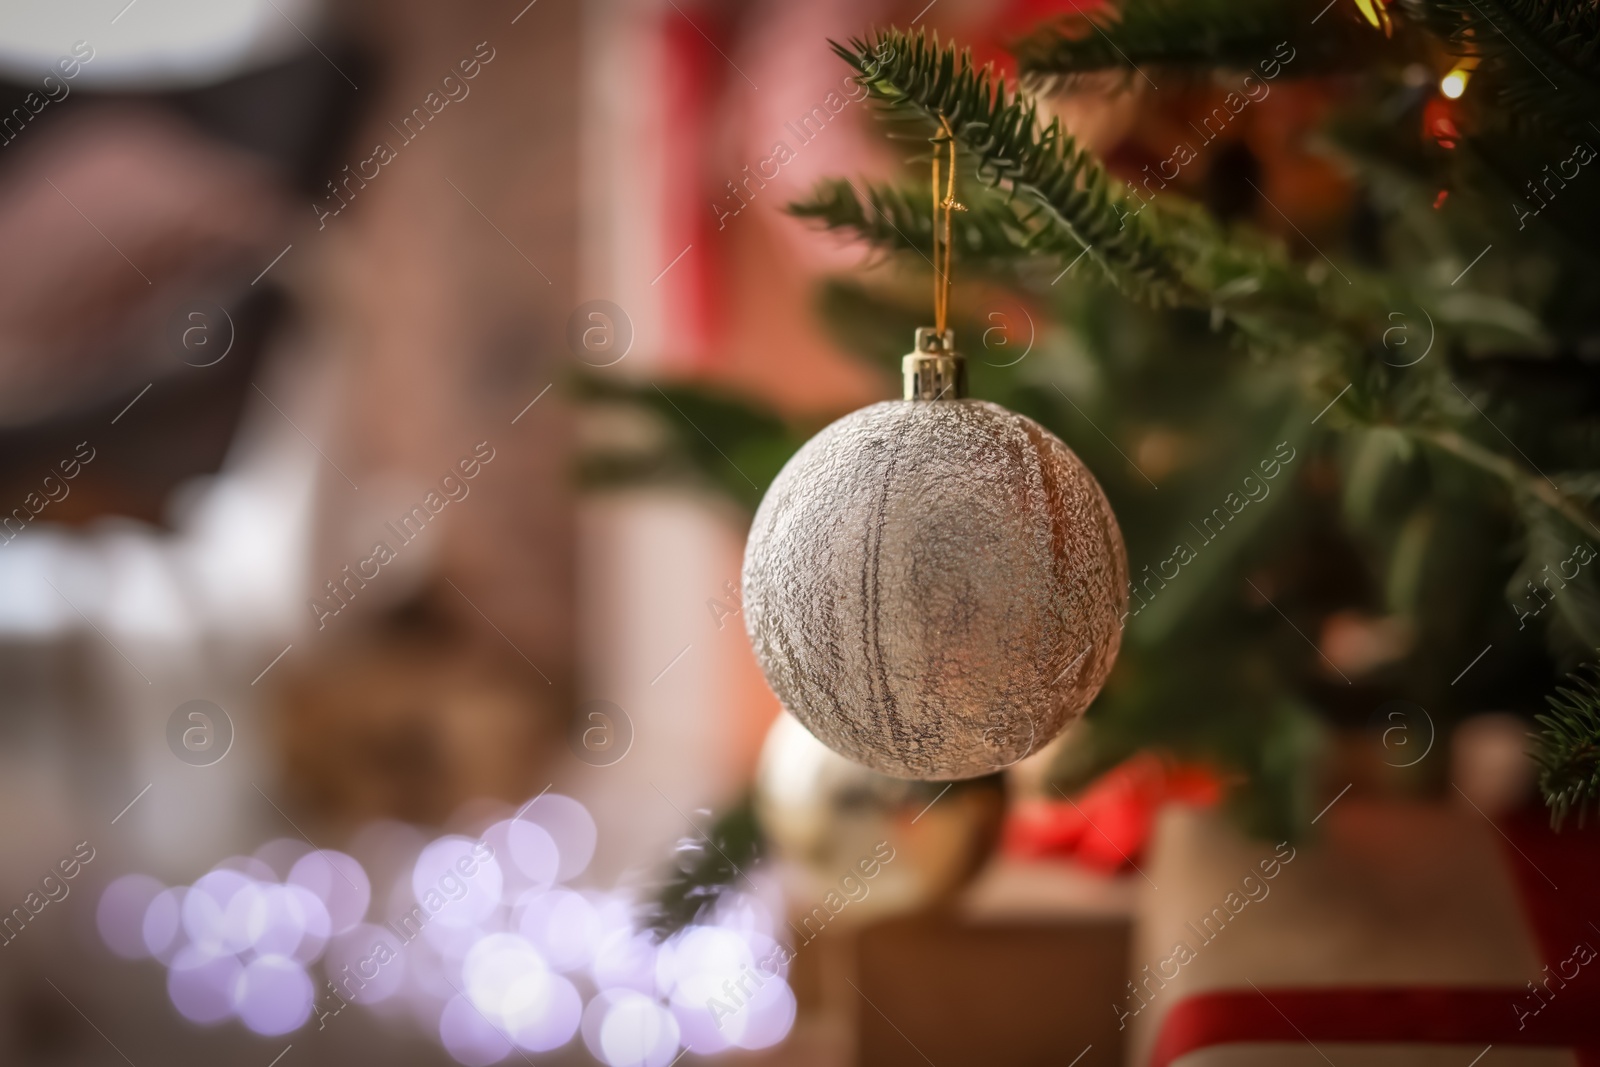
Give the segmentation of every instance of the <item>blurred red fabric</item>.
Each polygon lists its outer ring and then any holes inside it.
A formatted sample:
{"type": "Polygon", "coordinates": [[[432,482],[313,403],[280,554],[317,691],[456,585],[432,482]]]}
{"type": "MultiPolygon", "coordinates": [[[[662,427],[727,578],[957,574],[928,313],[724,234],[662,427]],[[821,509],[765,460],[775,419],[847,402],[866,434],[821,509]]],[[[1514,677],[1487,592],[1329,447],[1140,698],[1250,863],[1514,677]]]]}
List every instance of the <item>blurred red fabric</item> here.
{"type": "Polygon", "coordinates": [[[1024,858],[1069,857],[1090,868],[1110,874],[1132,867],[1143,853],[1159,808],[1170,802],[1210,807],[1221,798],[1221,782],[1211,770],[1202,766],[1171,763],[1149,754],[1138,755],[1104,775],[1075,799],[1032,799],[1019,802],[1008,817],[1002,845],[1009,854],[1024,858]]]}

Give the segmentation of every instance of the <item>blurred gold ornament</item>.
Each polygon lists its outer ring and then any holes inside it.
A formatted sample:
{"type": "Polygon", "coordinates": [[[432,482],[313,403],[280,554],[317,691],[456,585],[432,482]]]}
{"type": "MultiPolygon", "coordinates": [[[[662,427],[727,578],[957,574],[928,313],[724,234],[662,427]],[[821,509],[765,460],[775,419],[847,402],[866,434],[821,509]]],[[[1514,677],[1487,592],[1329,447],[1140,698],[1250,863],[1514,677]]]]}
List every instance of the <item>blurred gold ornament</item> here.
{"type": "Polygon", "coordinates": [[[878,774],[831,751],[791,716],[780,715],[766,737],[755,782],[755,808],[765,837],[772,847],[786,896],[803,937],[813,937],[828,924],[850,925],[932,907],[948,900],[980,870],[998,843],[1005,806],[1005,783],[1000,775],[944,786],[927,785],[878,774]]]}

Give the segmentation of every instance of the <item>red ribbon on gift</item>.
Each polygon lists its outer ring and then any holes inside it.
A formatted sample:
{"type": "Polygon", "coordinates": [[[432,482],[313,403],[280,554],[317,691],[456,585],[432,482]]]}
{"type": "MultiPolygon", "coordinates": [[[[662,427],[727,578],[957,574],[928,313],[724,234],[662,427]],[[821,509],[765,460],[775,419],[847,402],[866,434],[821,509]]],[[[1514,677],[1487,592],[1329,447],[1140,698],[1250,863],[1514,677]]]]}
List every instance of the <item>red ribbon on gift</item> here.
{"type": "Polygon", "coordinates": [[[1189,996],[1175,1006],[1165,1019],[1150,1059],[1150,1067],[1166,1067],[1189,1052],[1224,1044],[1351,1042],[1385,1044],[1403,1043],[1532,1046],[1578,1048],[1597,1039],[1596,1007],[1591,999],[1555,997],[1520,1029],[1513,1006],[1529,999],[1527,988],[1408,987],[1314,988],[1281,988],[1219,991],[1189,996]]]}
{"type": "MultiPolygon", "coordinates": [[[[1525,987],[1415,987],[1281,988],[1212,991],[1184,998],[1164,1019],[1149,1061],[1151,1067],[1166,1067],[1191,1052],[1223,1044],[1350,1042],[1389,1044],[1417,1043],[1570,1048],[1584,1067],[1600,1067],[1600,970],[1591,975],[1586,967],[1570,984],[1563,982],[1545,1000],[1525,987]]],[[[1600,931],[1585,914],[1600,879],[1600,834],[1570,829],[1560,836],[1550,829],[1545,812],[1535,809],[1514,813],[1497,824],[1507,843],[1504,855],[1542,956],[1554,973],[1579,942],[1600,943],[1600,931]]]]}

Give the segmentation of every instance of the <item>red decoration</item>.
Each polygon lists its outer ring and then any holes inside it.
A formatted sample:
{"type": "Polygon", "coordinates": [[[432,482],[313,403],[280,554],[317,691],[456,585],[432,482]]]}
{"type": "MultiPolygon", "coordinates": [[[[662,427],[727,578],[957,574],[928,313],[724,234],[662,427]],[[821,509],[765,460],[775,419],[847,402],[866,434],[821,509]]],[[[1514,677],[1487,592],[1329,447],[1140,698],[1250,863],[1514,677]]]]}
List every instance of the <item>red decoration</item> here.
{"type": "MultiPolygon", "coordinates": [[[[1044,24],[1091,17],[1104,18],[1109,7],[1107,0],[1010,0],[990,10],[978,25],[963,28],[962,40],[971,46],[978,64],[993,63],[998,71],[1010,78],[1016,75],[1016,63],[1008,48],[1018,38],[1044,24]]],[[[1089,36],[1093,31],[1085,20],[1077,29],[1089,36]]]]}
{"type": "Polygon", "coordinates": [[[1143,753],[1109,771],[1075,799],[1022,801],[1009,814],[1002,845],[1009,854],[1029,858],[1048,856],[1071,857],[1086,866],[1113,874],[1136,863],[1146,846],[1156,813],[1165,803],[1176,802],[1208,807],[1220,800],[1221,782],[1211,770],[1202,766],[1174,764],[1143,753]]]}
{"type": "Polygon", "coordinates": [[[1443,96],[1433,96],[1424,107],[1423,116],[1423,133],[1445,149],[1453,149],[1461,135],[1455,120],[1457,108],[1456,104],[1443,96]]]}

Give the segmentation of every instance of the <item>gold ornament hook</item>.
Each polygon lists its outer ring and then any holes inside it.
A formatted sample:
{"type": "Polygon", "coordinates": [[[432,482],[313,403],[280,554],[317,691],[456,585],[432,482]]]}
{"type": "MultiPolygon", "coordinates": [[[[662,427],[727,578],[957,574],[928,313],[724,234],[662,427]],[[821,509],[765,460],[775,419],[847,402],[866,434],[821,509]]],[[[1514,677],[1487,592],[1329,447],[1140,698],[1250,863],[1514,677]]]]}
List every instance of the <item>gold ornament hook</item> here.
{"type": "Polygon", "coordinates": [[[954,132],[947,118],[940,115],[941,134],[933,138],[932,173],[932,218],[935,327],[917,329],[913,351],[902,359],[903,396],[905,400],[925,401],[956,400],[966,396],[966,364],[954,347],[953,331],[947,327],[951,266],[952,214],[967,209],[955,199],[956,145],[954,132]],[[949,159],[941,196],[941,144],[948,145],[949,159]]]}
{"type": "Polygon", "coordinates": [[[939,119],[942,133],[933,139],[934,149],[932,156],[932,228],[933,262],[935,273],[934,311],[936,332],[941,335],[946,333],[952,262],[951,249],[953,212],[968,210],[955,199],[956,161],[957,146],[954,132],[947,118],[941,114],[939,119]],[[940,143],[948,145],[949,161],[944,190],[941,198],[941,164],[939,148],[940,143]]]}

